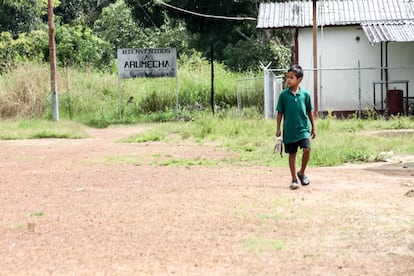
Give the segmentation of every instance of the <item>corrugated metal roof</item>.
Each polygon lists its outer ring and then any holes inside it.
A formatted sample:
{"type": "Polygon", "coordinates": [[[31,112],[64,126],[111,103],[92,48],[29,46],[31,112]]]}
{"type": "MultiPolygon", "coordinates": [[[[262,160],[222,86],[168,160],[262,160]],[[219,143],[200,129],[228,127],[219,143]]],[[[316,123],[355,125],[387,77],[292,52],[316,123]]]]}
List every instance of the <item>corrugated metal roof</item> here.
{"type": "MultiPolygon", "coordinates": [[[[333,25],[355,25],[372,23],[403,22],[414,22],[414,0],[319,0],[317,3],[317,19],[318,25],[332,26],[333,25]]],[[[296,27],[303,27],[312,26],[313,22],[313,9],[311,0],[305,0],[303,1],[292,1],[280,3],[261,3],[259,9],[257,24],[257,28],[262,29],[273,28],[296,27]]]]}
{"type": "Polygon", "coordinates": [[[362,24],[363,29],[367,37],[371,44],[390,41],[399,42],[414,41],[414,24],[408,23],[395,23],[397,24],[390,23],[385,24],[362,24]]]}

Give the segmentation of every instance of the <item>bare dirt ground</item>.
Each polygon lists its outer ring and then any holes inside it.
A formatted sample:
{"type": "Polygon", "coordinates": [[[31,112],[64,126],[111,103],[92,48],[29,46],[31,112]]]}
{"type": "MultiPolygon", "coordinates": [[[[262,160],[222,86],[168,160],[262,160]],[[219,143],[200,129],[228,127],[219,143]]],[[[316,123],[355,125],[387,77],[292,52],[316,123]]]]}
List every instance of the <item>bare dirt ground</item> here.
{"type": "Polygon", "coordinates": [[[394,162],[308,169],[311,185],[292,192],[288,188],[289,177],[287,168],[239,166],[157,166],[150,161],[159,158],[199,158],[220,159],[229,154],[224,149],[213,146],[200,146],[188,143],[179,144],[159,143],[123,144],[116,140],[142,131],[141,127],[119,127],[90,131],[91,138],[78,140],[53,139],[0,141],[0,199],[1,205],[0,228],[0,275],[338,275],[414,275],[414,158],[409,156],[394,158],[394,162]]]}

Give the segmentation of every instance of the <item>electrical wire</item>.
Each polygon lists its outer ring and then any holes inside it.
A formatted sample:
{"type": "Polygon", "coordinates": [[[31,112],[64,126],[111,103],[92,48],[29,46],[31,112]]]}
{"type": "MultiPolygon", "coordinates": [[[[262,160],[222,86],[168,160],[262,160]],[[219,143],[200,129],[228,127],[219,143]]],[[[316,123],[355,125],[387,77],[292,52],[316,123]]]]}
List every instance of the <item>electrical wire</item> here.
{"type": "Polygon", "coordinates": [[[203,14],[186,10],[163,2],[164,1],[158,0],[154,0],[154,2],[160,4],[169,8],[173,9],[189,14],[200,17],[215,19],[232,20],[243,21],[247,21],[247,20],[251,21],[255,21],[258,19],[251,17],[234,17],[220,16],[203,14]]]}
{"type": "Polygon", "coordinates": [[[140,8],[145,15],[151,22],[154,27],[157,27],[150,15],[148,14],[144,8],[145,5],[149,4],[149,2],[145,3],[147,4],[144,4],[144,6],[140,4],[139,5],[140,8]]]}

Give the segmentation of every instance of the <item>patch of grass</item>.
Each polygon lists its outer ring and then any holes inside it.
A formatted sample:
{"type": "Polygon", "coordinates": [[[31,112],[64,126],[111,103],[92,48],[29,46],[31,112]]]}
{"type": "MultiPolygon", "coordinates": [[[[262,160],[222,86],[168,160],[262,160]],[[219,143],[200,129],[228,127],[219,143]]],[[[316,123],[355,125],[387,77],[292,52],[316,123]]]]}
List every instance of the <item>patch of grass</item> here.
{"type": "Polygon", "coordinates": [[[85,138],[89,137],[84,126],[78,123],[71,121],[56,121],[58,122],[36,119],[32,119],[30,120],[14,120],[0,121],[0,127],[1,131],[0,138],[2,140],[27,139],[50,138],[57,138],[76,139],[85,138]]]}
{"type": "MultiPolygon", "coordinates": [[[[184,140],[200,144],[209,144],[213,143],[234,152],[233,157],[217,161],[212,161],[199,159],[189,160],[182,160],[171,157],[167,160],[156,161],[152,164],[161,165],[216,165],[221,163],[239,165],[286,166],[288,157],[285,153],[283,157],[277,154],[273,154],[273,148],[275,144],[275,121],[252,117],[239,117],[230,112],[221,112],[214,116],[207,112],[195,112],[191,121],[178,121],[150,124],[149,130],[121,140],[120,142],[134,143],[157,142],[165,141],[178,143],[184,140]]],[[[414,143],[407,143],[414,139],[414,131],[400,131],[406,129],[414,130],[414,120],[407,117],[392,117],[387,120],[383,119],[369,120],[351,119],[339,120],[331,116],[325,119],[316,119],[317,138],[311,141],[312,150],[309,166],[334,166],[349,162],[366,162],[379,161],[384,156],[383,152],[393,152],[397,154],[414,154],[414,143]]],[[[22,120],[0,121],[1,130],[0,139],[62,138],[73,139],[88,137],[85,126],[72,121],[60,121],[56,122],[38,119],[22,120]]]]}
{"type": "Polygon", "coordinates": [[[91,126],[89,127],[97,128],[101,129],[106,128],[111,124],[109,121],[104,118],[93,118],[89,119],[86,119],[84,120],[86,125],[91,126]]]}
{"type": "Polygon", "coordinates": [[[174,158],[173,156],[169,155],[154,154],[151,156],[153,160],[142,160],[142,157],[137,156],[133,155],[121,156],[109,156],[105,158],[104,163],[107,164],[131,164],[135,166],[149,165],[160,166],[216,166],[226,161],[218,160],[211,160],[199,157],[193,159],[181,158],[174,158]]]}
{"type": "Polygon", "coordinates": [[[138,156],[129,155],[127,156],[107,156],[104,162],[106,164],[131,164],[135,166],[141,166],[142,164],[142,162],[138,156]]]}
{"type": "Polygon", "coordinates": [[[272,251],[278,251],[283,250],[285,246],[284,242],[276,239],[266,238],[264,237],[254,236],[252,237],[246,238],[241,240],[240,243],[242,249],[247,251],[249,252],[258,253],[262,253],[272,251]]]}
{"type": "Polygon", "coordinates": [[[377,131],[382,131],[386,132],[398,129],[402,126],[407,129],[414,129],[414,121],[409,118],[394,117],[389,120],[361,120],[357,119],[341,120],[329,119],[317,120],[317,139],[312,140],[312,152],[310,164],[317,166],[330,166],[337,165],[349,162],[351,163],[379,161],[382,155],[381,153],[392,151],[399,154],[414,154],[414,145],[406,142],[414,137],[414,132],[395,132],[392,136],[382,135],[377,131]],[[371,131],[376,131],[371,135],[366,134],[371,131]]]}
{"type": "Polygon", "coordinates": [[[45,215],[45,213],[40,211],[41,212],[32,212],[27,214],[28,217],[41,217],[45,215]]]}
{"type": "Polygon", "coordinates": [[[19,230],[25,230],[29,228],[29,223],[19,223],[15,224],[11,224],[7,226],[8,229],[19,230]]]}
{"type": "MultiPolygon", "coordinates": [[[[287,166],[287,155],[281,156],[273,154],[275,125],[274,120],[252,119],[242,119],[238,117],[217,117],[204,113],[200,113],[190,122],[172,122],[160,124],[148,132],[123,140],[132,142],[149,141],[161,141],[173,136],[176,141],[183,140],[189,140],[200,144],[213,142],[237,153],[232,159],[226,160],[229,164],[245,165],[287,166]]],[[[374,120],[366,120],[354,119],[340,120],[330,117],[326,119],[320,119],[316,120],[317,132],[317,138],[311,141],[312,151],[309,166],[333,166],[349,162],[353,163],[378,161],[381,157],[381,153],[391,151],[397,154],[414,154],[414,144],[406,142],[414,139],[414,132],[402,132],[387,136],[381,135],[365,135],[370,131],[387,131],[402,127],[409,129],[414,129],[414,120],[404,117],[398,117],[387,120],[382,119],[374,120]]]]}
{"type": "Polygon", "coordinates": [[[283,218],[284,217],[280,214],[276,212],[272,212],[270,213],[262,213],[257,216],[259,218],[257,219],[274,220],[278,220],[283,218]]]}
{"type": "Polygon", "coordinates": [[[169,122],[155,125],[153,129],[143,133],[122,140],[122,142],[133,142],[162,141],[168,137],[174,137],[175,141],[188,140],[199,144],[212,143],[219,144],[237,153],[237,157],[222,161],[240,165],[266,165],[285,164],[285,160],[273,154],[273,150],[274,142],[272,138],[274,135],[274,123],[260,119],[241,119],[237,117],[228,117],[218,118],[205,113],[201,113],[194,117],[194,121],[184,122],[169,122]]]}
{"type": "MultiPolygon", "coordinates": [[[[236,217],[240,218],[249,219],[272,220],[277,220],[286,218],[286,214],[283,214],[284,210],[288,210],[292,202],[292,197],[284,195],[276,195],[278,196],[262,197],[260,203],[258,202],[251,204],[241,204],[235,208],[235,213],[236,217]]],[[[248,195],[245,196],[248,197],[248,195]]]]}
{"type": "MultiPolygon", "coordinates": [[[[69,138],[73,139],[77,137],[69,137],[69,134],[67,133],[59,133],[52,130],[43,130],[38,132],[30,134],[28,137],[29,139],[33,139],[52,138],[69,138]]],[[[78,136],[77,138],[79,138],[78,136]]]]}
{"type": "Polygon", "coordinates": [[[210,160],[203,158],[198,157],[198,158],[193,159],[177,158],[173,158],[162,160],[157,160],[152,162],[152,165],[169,166],[217,166],[220,162],[221,161],[210,160]]]}
{"type": "Polygon", "coordinates": [[[124,139],[121,139],[120,142],[130,143],[134,143],[153,142],[161,141],[165,140],[166,134],[159,130],[154,130],[156,131],[145,132],[134,135],[124,139]]]}

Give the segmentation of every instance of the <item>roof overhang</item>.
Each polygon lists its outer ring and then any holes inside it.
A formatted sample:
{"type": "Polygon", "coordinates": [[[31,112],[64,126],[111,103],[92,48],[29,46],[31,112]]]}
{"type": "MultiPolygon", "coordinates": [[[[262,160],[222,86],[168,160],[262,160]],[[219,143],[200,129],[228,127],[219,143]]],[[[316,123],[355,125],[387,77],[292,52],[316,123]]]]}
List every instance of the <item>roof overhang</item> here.
{"type": "Polygon", "coordinates": [[[387,42],[409,42],[414,41],[414,23],[407,23],[401,22],[403,23],[377,23],[361,24],[365,34],[371,44],[372,45],[376,43],[387,42]]]}

